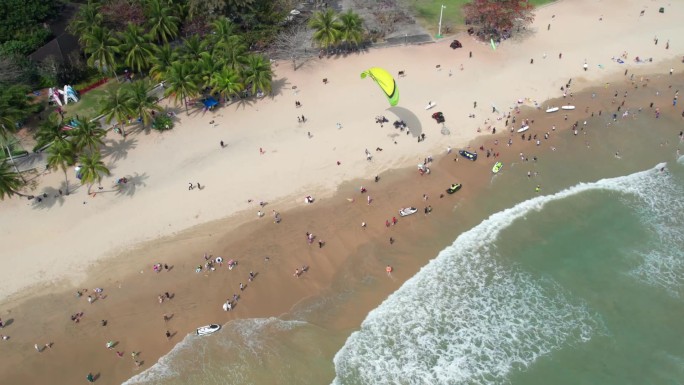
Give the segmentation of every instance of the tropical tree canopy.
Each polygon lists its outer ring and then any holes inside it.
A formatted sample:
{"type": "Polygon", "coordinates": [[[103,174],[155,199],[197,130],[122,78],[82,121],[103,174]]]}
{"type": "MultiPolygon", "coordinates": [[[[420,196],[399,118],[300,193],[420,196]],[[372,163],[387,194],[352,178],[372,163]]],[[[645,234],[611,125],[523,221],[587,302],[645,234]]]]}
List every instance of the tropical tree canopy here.
{"type": "Polygon", "coordinates": [[[150,74],[155,80],[160,81],[164,79],[168,70],[171,66],[179,57],[178,52],[167,44],[159,46],[155,44],[154,49],[154,56],[150,59],[151,63],[150,74]]]}
{"type": "Polygon", "coordinates": [[[141,72],[149,67],[149,60],[153,53],[152,45],[150,42],[150,37],[144,33],[143,28],[130,22],[124,31],[121,35],[121,42],[118,48],[119,52],[123,57],[126,65],[127,65],[137,72],[141,72]]]}
{"type": "Polygon", "coordinates": [[[90,187],[96,182],[100,184],[104,176],[110,175],[110,172],[101,159],[101,154],[98,152],[91,152],[93,153],[84,154],[79,158],[80,168],[79,172],[81,176],[81,183],[89,186],[88,192],[90,193],[90,187]]]}
{"type": "Polygon", "coordinates": [[[313,14],[307,25],[314,30],[313,39],[323,48],[328,48],[338,43],[339,40],[341,24],[332,8],[325,11],[319,11],[313,14]]]}
{"type": "Polygon", "coordinates": [[[128,104],[129,110],[142,119],[143,127],[149,125],[153,118],[152,113],[154,111],[163,111],[162,107],[158,103],[156,97],[149,95],[149,90],[152,88],[149,81],[145,80],[139,80],[129,85],[127,90],[129,94],[128,104]]]}
{"type": "Polygon", "coordinates": [[[83,45],[84,51],[88,55],[87,64],[94,67],[105,73],[114,73],[116,65],[115,57],[118,52],[119,43],[110,30],[104,27],[99,26],[95,26],[83,35],[80,40],[83,45]]]}
{"type": "Polygon", "coordinates": [[[180,19],[174,12],[174,8],[170,2],[166,0],[149,0],[146,8],[147,24],[150,34],[159,42],[168,43],[169,39],[177,37],[179,31],[180,19]]]}
{"type": "Polygon", "coordinates": [[[69,24],[68,29],[77,36],[81,36],[87,33],[93,28],[102,26],[103,16],[99,10],[99,4],[90,1],[86,4],[81,6],[76,14],[69,24]]]}
{"type": "Polygon", "coordinates": [[[106,131],[99,127],[99,122],[91,122],[89,118],[80,118],[76,120],[76,128],[69,132],[72,137],[76,152],[80,152],[86,149],[94,153],[99,148],[104,145],[103,139],[106,134],[106,131]]]}
{"type": "Polygon", "coordinates": [[[130,106],[130,101],[131,97],[125,86],[121,85],[113,89],[108,90],[105,96],[103,105],[102,105],[100,113],[105,115],[105,123],[109,124],[112,120],[116,120],[117,124],[122,125],[122,123],[126,121],[128,116],[133,112],[130,106]]]}
{"type": "Polygon", "coordinates": [[[259,90],[266,94],[270,94],[272,90],[271,86],[273,73],[269,62],[261,55],[251,55],[247,57],[246,64],[244,71],[245,78],[244,79],[244,83],[250,86],[251,92],[255,95],[259,90]]]}
{"type": "Polygon", "coordinates": [[[174,62],[167,73],[165,85],[165,96],[173,95],[176,104],[181,100],[185,105],[186,111],[188,113],[187,98],[196,95],[199,89],[195,78],[194,65],[189,62],[174,62]]]}
{"type": "Polygon", "coordinates": [[[339,24],[338,30],[339,32],[339,38],[341,42],[357,46],[363,41],[363,36],[364,30],[363,25],[363,21],[359,15],[350,10],[338,16],[339,24]]]}
{"type": "Polygon", "coordinates": [[[19,174],[14,171],[7,160],[3,159],[0,163],[0,200],[4,200],[5,197],[11,197],[16,194],[20,196],[19,190],[23,187],[24,183],[19,174]]]}
{"type": "Polygon", "coordinates": [[[65,183],[66,195],[69,195],[69,188],[67,171],[69,167],[74,165],[76,160],[74,149],[70,142],[64,141],[54,143],[48,150],[47,167],[53,170],[61,169],[63,171],[65,178],[65,183]]]}
{"type": "Polygon", "coordinates": [[[476,34],[483,39],[497,38],[501,37],[504,33],[509,32],[516,26],[531,24],[534,20],[534,5],[529,2],[516,0],[499,0],[495,1],[485,0],[472,0],[463,6],[463,13],[466,20],[481,30],[476,34]]]}

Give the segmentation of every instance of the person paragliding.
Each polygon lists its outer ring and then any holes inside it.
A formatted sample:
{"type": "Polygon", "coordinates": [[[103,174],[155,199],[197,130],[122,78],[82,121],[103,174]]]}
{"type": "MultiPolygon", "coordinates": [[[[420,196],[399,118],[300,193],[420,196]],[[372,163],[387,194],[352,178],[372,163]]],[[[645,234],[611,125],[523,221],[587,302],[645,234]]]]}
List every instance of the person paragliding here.
{"type": "Polygon", "coordinates": [[[379,67],[373,67],[368,70],[361,73],[361,78],[364,79],[367,77],[369,77],[375,81],[384,93],[388,100],[391,106],[397,106],[399,99],[399,94],[398,89],[396,85],[395,79],[391,76],[389,72],[379,67]]]}

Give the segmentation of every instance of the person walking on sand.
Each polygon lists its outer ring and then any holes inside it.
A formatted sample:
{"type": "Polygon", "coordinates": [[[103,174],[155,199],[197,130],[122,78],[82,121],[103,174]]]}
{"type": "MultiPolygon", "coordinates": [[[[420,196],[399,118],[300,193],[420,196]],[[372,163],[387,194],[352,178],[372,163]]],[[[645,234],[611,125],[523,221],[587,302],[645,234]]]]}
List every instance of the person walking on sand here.
{"type": "Polygon", "coordinates": [[[92,373],[88,373],[86,377],[86,378],[89,383],[93,383],[95,380],[95,379],[92,373]]]}
{"type": "Polygon", "coordinates": [[[190,182],[189,183],[188,190],[192,190],[194,189],[194,185],[190,182]]]}
{"type": "Polygon", "coordinates": [[[42,353],[42,349],[39,346],[38,344],[34,344],[34,347],[36,351],[40,353],[41,351],[42,353]]]}
{"type": "Polygon", "coordinates": [[[370,195],[368,195],[367,198],[367,204],[370,205],[372,201],[372,199],[370,195]]]}
{"type": "Polygon", "coordinates": [[[170,331],[167,330],[165,333],[165,335],[168,341],[169,340],[171,339],[171,335],[170,331]]]}

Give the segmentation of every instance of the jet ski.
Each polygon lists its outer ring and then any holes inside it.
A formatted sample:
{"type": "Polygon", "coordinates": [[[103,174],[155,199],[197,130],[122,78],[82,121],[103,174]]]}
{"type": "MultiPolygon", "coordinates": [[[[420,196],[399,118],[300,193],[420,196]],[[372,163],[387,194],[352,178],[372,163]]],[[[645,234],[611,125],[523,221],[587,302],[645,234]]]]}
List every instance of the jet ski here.
{"type": "Polygon", "coordinates": [[[462,156],[472,161],[475,161],[477,158],[477,153],[471,152],[464,150],[460,150],[459,153],[462,156]]]}
{"type": "Polygon", "coordinates": [[[408,208],[403,208],[400,210],[399,211],[400,216],[404,217],[415,213],[418,211],[417,208],[413,207],[406,207],[408,208]]]}
{"type": "Polygon", "coordinates": [[[492,172],[496,174],[497,173],[500,171],[503,166],[503,164],[500,160],[499,162],[496,162],[492,169],[492,172]]]}
{"type": "Polygon", "coordinates": [[[456,184],[452,184],[446,191],[448,194],[452,194],[456,192],[461,189],[462,185],[463,184],[457,183],[456,184]]]}

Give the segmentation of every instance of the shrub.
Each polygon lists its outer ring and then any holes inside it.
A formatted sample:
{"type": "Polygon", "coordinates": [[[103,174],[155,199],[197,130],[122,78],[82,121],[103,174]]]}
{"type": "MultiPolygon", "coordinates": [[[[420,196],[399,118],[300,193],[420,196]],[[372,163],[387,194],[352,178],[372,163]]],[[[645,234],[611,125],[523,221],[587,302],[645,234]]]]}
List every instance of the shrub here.
{"type": "Polygon", "coordinates": [[[167,130],[171,130],[174,126],[174,122],[172,118],[165,114],[158,114],[152,123],[152,128],[158,131],[162,132],[167,130]]]}

